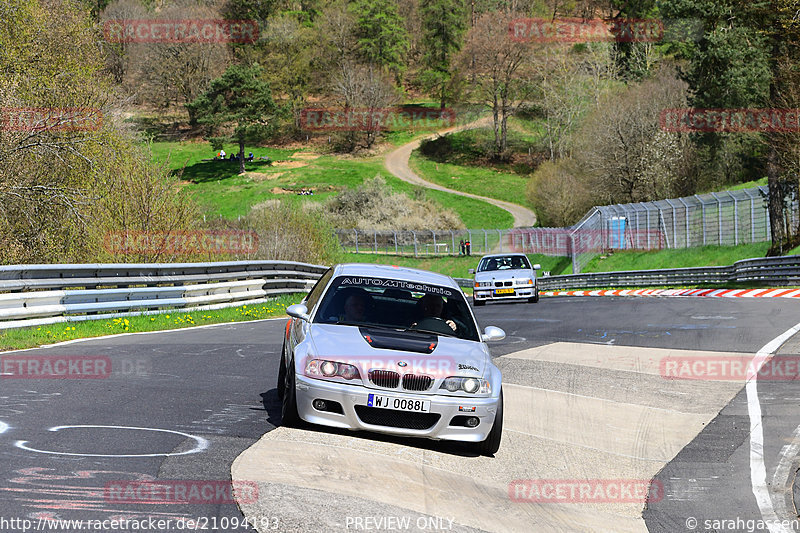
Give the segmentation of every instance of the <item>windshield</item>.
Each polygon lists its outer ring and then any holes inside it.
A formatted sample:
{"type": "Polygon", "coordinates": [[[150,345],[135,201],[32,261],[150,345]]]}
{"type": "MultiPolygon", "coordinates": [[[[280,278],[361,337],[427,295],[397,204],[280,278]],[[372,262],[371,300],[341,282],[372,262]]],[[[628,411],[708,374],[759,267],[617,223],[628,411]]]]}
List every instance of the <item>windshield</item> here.
{"type": "Polygon", "coordinates": [[[408,331],[419,331],[477,341],[479,337],[473,318],[461,291],[446,287],[390,279],[355,276],[340,276],[334,280],[321,302],[314,319],[314,323],[382,327],[408,331]]]}
{"type": "Polygon", "coordinates": [[[520,255],[513,255],[511,256],[504,256],[486,257],[482,258],[478,267],[478,272],[515,269],[530,269],[531,267],[527,257],[520,255]]]}

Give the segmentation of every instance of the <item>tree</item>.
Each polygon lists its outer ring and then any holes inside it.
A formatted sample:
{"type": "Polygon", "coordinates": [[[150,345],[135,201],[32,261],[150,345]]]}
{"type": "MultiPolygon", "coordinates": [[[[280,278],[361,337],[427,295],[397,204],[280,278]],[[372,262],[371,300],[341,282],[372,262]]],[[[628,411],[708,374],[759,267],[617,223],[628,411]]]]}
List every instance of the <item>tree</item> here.
{"type": "Polygon", "coordinates": [[[151,230],[183,229],[193,222],[191,203],[177,191],[175,180],[152,166],[150,154],[143,154],[117,123],[113,84],[97,41],[97,24],[77,2],[41,2],[34,0],[6,0],[0,4],[0,99],[3,109],[0,113],[0,202],[0,263],[43,263],[96,262],[107,260],[101,251],[105,232],[120,230],[119,220],[112,213],[124,212],[125,225],[151,230]],[[141,186],[154,180],[161,185],[155,189],[141,186]]]}
{"type": "MultiPolygon", "coordinates": [[[[384,74],[371,65],[357,65],[345,61],[339,68],[333,83],[332,92],[338,99],[346,114],[351,109],[366,110],[370,112],[380,111],[396,103],[397,95],[391,83],[384,74]]],[[[380,131],[380,123],[370,123],[361,133],[362,142],[360,147],[368,149],[373,145],[380,131]]],[[[355,131],[348,131],[341,137],[344,150],[353,151],[358,145],[359,133],[355,131]]]]}
{"type": "Polygon", "coordinates": [[[262,69],[258,66],[249,67],[240,65],[231,65],[221,77],[212,81],[208,90],[187,106],[197,117],[198,122],[207,126],[209,133],[208,137],[215,149],[224,142],[236,142],[239,147],[239,174],[245,173],[244,156],[245,142],[259,142],[269,137],[276,130],[278,119],[285,113],[284,109],[275,104],[269,84],[261,81],[262,69]],[[222,130],[228,130],[228,135],[217,136],[222,130]]]}
{"type": "Polygon", "coordinates": [[[520,15],[505,15],[501,13],[487,13],[479,18],[474,26],[468,33],[466,43],[459,57],[459,63],[464,71],[472,75],[475,80],[473,90],[476,97],[492,109],[494,133],[493,158],[504,158],[507,145],[507,121],[527,99],[533,88],[529,81],[530,47],[528,43],[519,42],[508,38],[508,22],[520,15]]]}
{"type": "Polygon", "coordinates": [[[264,70],[271,87],[280,98],[286,98],[292,113],[295,134],[300,133],[300,112],[305,107],[306,96],[310,89],[314,72],[315,46],[318,39],[317,33],[313,28],[300,24],[294,16],[286,14],[273,17],[262,34],[259,43],[263,52],[259,55],[259,64],[264,65],[264,70]]]}
{"type": "MultiPolygon", "coordinates": [[[[139,101],[157,105],[167,108],[172,104],[186,104],[195,100],[208,86],[211,80],[221,75],[232,59],[226,43],[196,43],[162,42],[160,43],[139,43],[127,44],[125,61],[127,74],[124,84],[131,92],[135,92],[139,101]]],[[[195,19],[220,19],[220,12],[215,8],[204,6],[195,0],[180,0],[159,11],[159,18],[168,20],[195,19]]],[[[190,112],[189,121],[194,125],[195,118],[190,112]]]]}
{"type": "MultiPolygon", "coordinates": [[[[770,0],[763,2],[749,2],[745,0],[695,0],[691,2],[668,0],[659,7],[666,17],[702,19],[705,32],[690,57],[690,66],[684,76],[695,96],[692,103],[695,107],[718,108],[741,108],[780,107],[791,93],[792,84],[797,81],[791,73],[800,59],[800,4],[795,0],[770,0]]],[[[792,201],[797,195],[797,175],[787,173],[785,153],[794,151],[791,145],[799,140],[781,132],[767,131],[758,135],[765,145],[763,152],[756,151],[750,144],[742,143],[750,152],[741,155],[751,159],[748,179],[759,177],[765,170],[768,181],[772,247],[768,254],[779,254],[797,244],[800,228],[794,229],[788,223],[792,201]]],[[[724,142],[737,134],[711,132],[697,136],[698,143],[706,145],[712,164],[716,161],[724,142]]]]}
{"type": "Polygon", "coordinates": [[[393,73],[398,81],[405,66],[404,60],[408,47],[408,37],[398,12],[396,4],[391,0],[358,0],[351,6],[356,15],[355,34],[357,38],[359,52],[365,62],[375,64],[393,73]]]}
{"type": "Polygon", "coordinates": [[[421,76],[424,87],[438,96],[441,109],[445,107],[448,83],[451,78],[451,59],[462,47],[464,34],[467,28],[467,15],[464,0],[430,0],[422,4],[421,10],[425,49],[423,60],[425,68],[421,76]]]}
{"type": "Polygon", "coordinates": [[[663,109],[685,108],[687,91],[685,82],[678,80],[673,69],[663,68],[653,78],[640,83],[632,83],[623,91],[606,96],[595,110],[587,116],[571,139],[571,152],[575,165],[592,184],[592,190],[596,203],[602,204],[650,201],[694,193],[692,181],[692,147],[688,134],[664,131],[660,126],[660,115],[663,109]]]}

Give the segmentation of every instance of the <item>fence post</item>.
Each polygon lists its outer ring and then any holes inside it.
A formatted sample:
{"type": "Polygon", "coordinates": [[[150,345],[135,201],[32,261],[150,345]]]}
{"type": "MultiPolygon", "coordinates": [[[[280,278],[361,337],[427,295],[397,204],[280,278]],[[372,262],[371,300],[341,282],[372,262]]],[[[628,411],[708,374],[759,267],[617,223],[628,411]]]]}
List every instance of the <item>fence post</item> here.
{"type": "Polygon", "coordinates": [[[414,256],[415,258],[418,257],[418,253],[417,242],[416,232],[413,230],[411,230],[413,236],[414,246],[414,256]]]}
{"type": "Polygon", "coordinates": [[[689,205],[681,197],[677,199],[684,205],[685,209],[685,222],[686,238],[685,247],[687,248],[691,246],[690,241],[689,218],[689,205]]]}
{"type": "Polygon", "coordinates": [[[356,254],[360,253],[359,252],[358,241],[358,230],[356,229],[354,229],[355,235],[356,254]]]}
{"type": "Polygon", "coordinates": [[[722,204],[718,196],[714,192],[710,193],[713,196],[717,202],[718,214],[718,243],[721,247],[722,243],[722,215],[721,210],[722,204]]]}
{"type": "Polygon", "coordinates": [[[499,251],[502,252],[503,252],[502,234],[502,230],[498,229],[497,229],[499,240],[499,251]]]}
{"type": "Polygon", "coordinates": [[[438,255],[437,245],[436,240],[436,231],[434,230],[432,230],[433,242],[433,247],[434,245],[433,251],[434,249],[434,255],[438,255]]]}
{"type": "Polygon", "coordinates": [[[374,240],[374,253],[377,254],[377,230],[373,230],[374,240]]]}
{"type": "Polygon", "coordinates": [[[456,249],[455,238],[455,234],[453,230],[450,230],[452,241],[451,255],[453,255],[454,254],[456,249]]]}
{"type": "Polygon", "coordinates": [[[703,245],[705,246],[707,243],[706,217],[705,203],[702,200],[697,194],[693,196],[697,199],[701,206],[702,229],[703,231],[703,245]]]}
{"type": "Polygon", "coordinates": [[[672,209],[673,234],[673,249],[677,248],[677,233],[676,214],[675,207],[669,199],[665,200],[672,209]]]}
{"type": "Polygon", "coordinates": [[[569,248],[568,252],[571,257],[572,263],[572,274],[580,274],[580,267],[575,249],[574,242],[574,237],[572,232],[568,236],[568,244],[569,248]]]}

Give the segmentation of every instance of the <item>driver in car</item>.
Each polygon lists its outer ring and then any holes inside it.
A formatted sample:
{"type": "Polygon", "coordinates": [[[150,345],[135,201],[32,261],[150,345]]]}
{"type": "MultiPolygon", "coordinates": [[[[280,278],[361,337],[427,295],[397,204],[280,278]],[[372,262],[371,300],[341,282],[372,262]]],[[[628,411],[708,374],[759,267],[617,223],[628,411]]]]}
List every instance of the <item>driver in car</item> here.
{"type": "MultiPolygon", "coordinates": [[[[420,304],[422,311],[422,316],[420,321],[429,318],[434,318],[442,320],[455,332],[458,329],[456,323],[450,319],[445,320],[442,316],[444,308],[444,301],[441,296],[433,294],[427,294],[420,299],[420,304]]],[[[418,322],[414,322],[411,327],[417,326],[418,322]]]]}
{"type": "Polygon", "coordinates": [[[340,320],[351,323],[356,322],[362,322],[366,320],[367,316],[367,312],[370,306],[371,297],[367,292],[362,289],[353,289],[347,291],[344,295],[344,303],[342,307],[342,312],[339,317],[340,320]]]}

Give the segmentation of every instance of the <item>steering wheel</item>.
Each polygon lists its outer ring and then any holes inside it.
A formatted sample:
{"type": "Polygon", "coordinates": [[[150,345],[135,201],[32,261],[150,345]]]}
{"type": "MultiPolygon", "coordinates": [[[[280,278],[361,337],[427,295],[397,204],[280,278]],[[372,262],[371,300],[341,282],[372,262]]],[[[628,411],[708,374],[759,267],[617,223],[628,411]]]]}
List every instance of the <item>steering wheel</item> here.
{"type": "Polygon", "coordinates": [[[454,333],[452,328],[448,325],[444,319],[439,317],[426,317],[410,328],[413,329],[425,330],[450,335],[454,333]]]}

